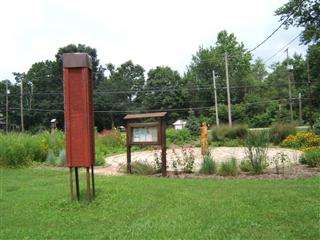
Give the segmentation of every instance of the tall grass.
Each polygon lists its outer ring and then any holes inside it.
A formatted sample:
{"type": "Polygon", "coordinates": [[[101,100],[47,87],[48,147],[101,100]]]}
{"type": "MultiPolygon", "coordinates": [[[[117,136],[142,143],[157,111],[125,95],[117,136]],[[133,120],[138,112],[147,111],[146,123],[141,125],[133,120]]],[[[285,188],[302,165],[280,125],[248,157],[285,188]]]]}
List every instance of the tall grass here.
{"type": "Polygon", "coordinates": [[[95,145],[96,161],[96,165],[103,165],[105,162],[105,157],[112,154],[120,153],[125,152],[126,148],[125,146],[126,140],[125,142],[125,137],[121,135],[119,131],[113,131],[103,136],[98,136],[95,140],[95,145]]]}
{"type": "MultiPolygon", "coordinates": [[[[0,166],[16,167],[29,165],[33,162],[45,162],[50,165],[61,166],[65,165],[65,134],[61,131],[56,131],[52,133],[46,131],[35,135],[33,135],[26,133],[18,133],[0,134],[0,166]]],[[[105,163],[104,158],[108,155],[115,153],[125,152],[125,138],[118,132],[114,132],[105,136],[96,138],[96,165],[101,165],[105,163]]]]}
{"type": "Polygon", "coordinates": [[[166,137],[167,143],[168,145],[175,144],[181,146],[183,145],[192,143],[194,140],[194,138],[191,133],[189,129],[185,128],[178,130],[171,128],[170,128],[166,130],[166,137]]]}
{"type": "Polygon", "coordinates": [[[29,164],[34,161],[41,162],[45,162],[48,151],[48,144],[46,140],[45,134],[38,135],[34,135],[14,133],[10,133],[5,135],[0,133],[0,165],[13,167],[30,165],[29,164]]]}
{"type": "Polygon", "coordinates": [[[296,134],[296,124],[286,123],[276,123],[271,126],[270,133],[270,140],[276,145],[278,145],[285,139],[290,135],[292,135],[296,134]]]}
{"type": "Polygon", "coordinates": [[[235,158],[231,158],[231,159],[225,162],[221,163],[218,173],[222,176],[236,176],[239,172],[237,164],[235,158]]]}
{"type": "Polygon", "coordinates": [[[212,174],[216,173],[217,168],[216,164],[211,155],[210,152],[205,155],[204,155],[202,164],[199,172],[203,174],[212,174]]]}
{"type": "Polygon", "coordinates": [[[221,125],[217,127],[217,126],[212,127],[211,136],[212,141],[224,141],[228,139],[244,139],[246,136],[248,132],[248,128],[246,125],[234,124],[231,129],[228,125],[221,125]]]}
{"type": "Polygon", "coordinates": [[[259,174],[263,172],[267,165],[267,150],[269,139],[269,135],[267,131],[260,131],[258,132],[249,132],[249,133],[245,141],[246,151],[247,158],[250,160],[252,167],[252,171],[257,174],[259,174]]]}

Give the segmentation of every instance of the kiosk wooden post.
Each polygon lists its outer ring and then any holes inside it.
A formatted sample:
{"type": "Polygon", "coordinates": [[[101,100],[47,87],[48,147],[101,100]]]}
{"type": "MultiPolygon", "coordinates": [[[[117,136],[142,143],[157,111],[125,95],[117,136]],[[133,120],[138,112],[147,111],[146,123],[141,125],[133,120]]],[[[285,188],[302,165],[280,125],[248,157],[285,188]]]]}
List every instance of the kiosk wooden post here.
{"type": "Polygon", "coordinates": [[[166,128],[164,118],[168,112],[158,112],[156,113],[134,114],[127,114],[124,118],[127,122],[126,128],[127,134],[127,172],[131,174],[131,145],[161,145],[161,151],[162,167],[161,171],[163,176],[167,176],[166,157],[166,128]],[[146,118],[150,118],[159,119],[159,121],[155,122],[142,123],[132,122],[133,121],[137,121],[146,118]]]}
{"type": "Polygon", "coordinates": [[[91,74],[92,65],[91,58],[85,53],[67,53],[63,55],[64,79],[64,100],[66,143],[66,156],[67,164],[70,169],[70,184],[71,202],[74,199],[73,186],[72,168],[76,169],[75,170],[76,192],[78,201],[80,199],[79,178],[78,168],[82,167],[86,168],[87,197],[89,201],[95,196],[94,175],[95,154],[94,151],[94,122],[92,98],[92,72],[91,74]],[[91,169],[92,195],[90,188],[90,167],[91,169]]]}

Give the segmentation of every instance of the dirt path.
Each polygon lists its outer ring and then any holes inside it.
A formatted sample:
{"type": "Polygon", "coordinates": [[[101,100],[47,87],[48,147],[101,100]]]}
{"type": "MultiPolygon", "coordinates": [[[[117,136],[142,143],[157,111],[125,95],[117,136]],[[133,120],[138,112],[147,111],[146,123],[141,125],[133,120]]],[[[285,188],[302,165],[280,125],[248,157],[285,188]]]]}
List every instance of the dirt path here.
{"type": "MultiPolygon", "coordinates": [[[[233,156],[240,164],[240,161],[246,159],[245,148],[241,147],[218,147],[214,148],[210,148],[210,152],[214,160],[218,163],[231,159],[233,156]]],[[[125,175],[118,170],[121,166],[126,164],[126,154],[120,154],[105,158],[107,166],[97,167],[95,169],[95,173],[101,175],[125,175]]],[[[281,152],[285,154],[289,157],[291,163],[298,163],[301,152],[296,150],[280,148],[268,148],[268,158],[271,159],[278,153],[281,152]]],[[[156,155],[160,156],[161,153],[160,150],[152,150],[154,151],[132,152],[132,162],[139,161],[151,163],[154,163],[155,157],[156,155]]],[[[167,149],[167,162],[168,170],[172,171],[172,160],[178,157],[182,158],[182,152],[180,147],[176,149],[167,149]]],[[[194,154],[195,158],[194,171],[199,170],[202,160],[201,149],[199,148],[186,148],[185,150],[194,154]]]]}

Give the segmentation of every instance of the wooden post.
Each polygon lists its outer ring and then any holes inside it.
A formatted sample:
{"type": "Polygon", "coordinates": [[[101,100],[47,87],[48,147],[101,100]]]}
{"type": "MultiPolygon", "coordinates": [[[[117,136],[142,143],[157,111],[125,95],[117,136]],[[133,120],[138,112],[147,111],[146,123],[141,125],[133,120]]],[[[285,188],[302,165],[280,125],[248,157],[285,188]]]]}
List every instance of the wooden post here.
{"type": "Polygon", "coordinates": [[[131,170],[131,147],[129,144],[127,147],[127,173],[131,174],[132,173],[131,170]]]}
{"type": "Polygon", "coordinates": [[[9,108],[8,93],[9,95],[8,82],[10,80],[6,80],[6,133],[8,133],[9,127],[9,121],[8,116],[9,112],[9,108]]]}
{"type": "Polygon", "coordinates": [[[230,91],[229,82],[228,65],[228,56],[226,52],[225,55],[225,68],[226,80],[227,94],[228,110],[228,117],[229,125],[230,129],[232,127],[232,123],[231,108],[231,104],[230,91]]]}
{"type": "MultiPolygon", "coordinates": [[[[64,98],[66,142],[66,156],[67,164],[70,168],[75,167],[76,188],[78,201],[80,200],[79,177],[78,167],[85,167],[86,169],[87,192],[88,200],[91,200],[90,183],[90,168],[92,168],[92,174],[95,161],[94,144],[94,125],[92,87],[92,61],[89,55],[85,53],[65,53],[63,56],[64,90],[64,98]]],[[[94,189],[94,179],[92,188],[94,189]]]]}
{"type": "Polygon", "coordinates": [[[75,167],[75,171],[76,185],[76,192],[78,202],[80,200],[80,196],[79,183],[79,178],[78,167],[75,167]]]}
{"type": "Polygon", "coordinates": [[[91,197],[90,184],[90,174],[89,167],[86,167],[86,176],[87,192],[87,197],[88,201],[91,201],[91,197]]]}
{"type": "Polygon", "coordinates": [[[162,144],[162,175],[163,177],[167,176],[167,172],[166,159],[166,132],[165,134],[166,129],[165,125],[165,121],[161,118],[161,130],[162,142],[161,146],[162,144]]]}
{"type": "Polygon", "coordinates": [[[92,184],[92,195],[94,199],[95,197],[95,188],[94,173],[94,167],[92,164],[91,168],[91,172],[92,184]]]}
{"type": "Polygon", "coordinates": [[[302,105],[301,94],[300,92],[298,96],[299,104],[299,121],[302,126],[303,119],[302,121],[302,105]]]}
{"type": "Polygon", "coordinates": [[[71,202],[75,201],[74,200],[73,187],[73,180],[72,171],[72,167],[70,167],[69,170],[70,184],[70,192],[71,202]]]}
{"type": "Polygon", "coordinates": [[[24,117],[23,102],[23,78],[21,78],[20,93],[20,114],[21,128],[21,132],[24,132],[24,117]]]}
{"type": "Polygon", "coordinates": [[[216,126],[219,126],[219,122],[218,111],[217,94],[216,84],[215,77],[215,73],[216,72],[212,71],[213,77],[213,82],[214,92],[215,108],[216,124],[216,126]]]}

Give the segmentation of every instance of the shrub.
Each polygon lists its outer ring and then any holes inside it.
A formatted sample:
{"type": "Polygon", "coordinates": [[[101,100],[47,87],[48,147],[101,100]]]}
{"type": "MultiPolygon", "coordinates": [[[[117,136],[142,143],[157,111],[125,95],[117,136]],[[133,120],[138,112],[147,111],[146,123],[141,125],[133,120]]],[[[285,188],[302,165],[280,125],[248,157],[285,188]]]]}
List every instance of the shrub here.
{"type": "Polygon", "coordinates": [[[224,141],[228,139],[244,139],[246,136],[248,132],[248,127],[245,125],[236,124],[231,128],[227,125],[221,125],[217,127],[217,126],[212,127],[211,132],[211,140],[214,141],[224,141]]]}
{"type": "Polygon", "coordinates": [[[50,149],[48,152],[46,159],[47,164],[54,166],[65,166],[66,162],[66,154],[65,149],[61,149],[58,156],[54,154],[53,150],[50,149]]]}
{"type": "Polygon", "coordinates": [[[319,134],[320,136],[320,114],[316,119],[314,125],[313,126],[313,130],[315,134],[319,134]]]}
{"type": "Polygon", "coordinates": [[[182,152],[183,156],[182,160],[183,170],[186,173],[192,173],[194,165],[195,160],[194,151],[192,149],[188,149],[182,148],[182,152]]]}
{"type": "Polygon", "coordinates": [[[112,154],[118,153],[125,152],[125,146],[126,140],[124,135],[123,137],[119,131],[105,131],[105,134],[101,136],[96,137],[95,142],[96,165],[101,165],[105,164],[105,157],[112,154]]]}
{"type": "Polygon", "coordinates": [[[270,130],[270,139],[275,145],[279,145],[282,141],[290,135],[295,134],[296,132],[296,126],[295,124],[283,123],[277,123],[273,125],[270,130]]]}
{"type": "Polygon", "coordinates": [[[221,143],[223,144],[220,146],[231,147],[238,147],[243,145],[243,141],[239,139],[229,139],[231,140],[227,140],[221,143]]]}
{"type": "Polygon", "coordinates": [[[235,176],[239,173],[235,158],[232,158],[232,159],[222,163],[221,163],[218,173],[219,171],[219,175],[224,176],[235,176]]]}
{"type": "Polygon", "coordinates": [[[280,169],[282,170],[282,174],[284,174],[284,171],[286,166],[289,162],[289,158],[287,154],[281,152],[280,154],[280,152],[278,153],[272,158],[271,163],[273,163],[275,167],[276,171],[276,174],[280,174],[280,169]]]}
{"type": "Polygon", "coordinates": [[[200,133],[200,125],[197,118],[195,116],[193,111],[189,111],[189,115],[187,119],[186,128],[189,129],[192,135],[199,135],[200,133]]]}
{"type": "Polygon", "coordinates": [[[269,139],[269,137],[268,132],[264,131],[258,131],[254,132],[249,132],[245,141],[246,150],[246,154],[251,163],[252,167],[252,171],[257,174],[259,174],[263,172],[267,165],[267,147],[269,139]]]}
{"type": "Polygon", "coordinates": [[[194,139],[189,129],[185,128],[178,130],[171,128],[166,130],[166,136],[167,144],[170,145],[170,144],[183,145],[189,143],[191,143],[194,139]]]}
{"type": "Polygon", "coordinates": [[[58,166],[65,166],[66,164],[66,151],[65,149],[61,149],[59,155],[59,159],[58,166]]]}
{"type": "Polygon", "coordinates": [[[46,160],[47,164],[55,166],[56,164],[55,165],[56,161],[56,157],[52,150],[49,150],[47,155],[46,160]]]}
{"type": "Polygon", "coordinates": [[[178,155],[174,148],[172,151],[173,154],[172,159],[172,168],[173,168],[175,173],[177,174],[180,171],[182,171],[186,173],[192,173],[194,166],[195,159],[194,152],[192,149],[181,148],[182,154],[182,156],[178,155]]]}
{"type": "Polygon", "coordinates": [[[310,167],[319,167],[320,165],[320,148],[311,148],[307,150],[306,149],[303,155],[301,157],[300,162],[304,164],[306,164],[310,167]]]}
{"type": "Polygon", "coordinates": [[[281,146],[286,147],[292,148],[301,149],[320,146],[320,136],[315,134],[316,133],[308,132],[300,132],[295,135],[290,135],[285,139],[282,141],[281,146]]]}
{"type": "Polygon", "coordinates": [[[105,158],[108,152],[108,148],[105,145],[101,144],[96,144],[95,149],[95,164],[98,166],[104,165],[105,163],[105,158]]]}
{"type": "Polygon", "coordinates": [[[155,173],[156,172],[152,164],[149,163],[145,161],[145,162],[140,161],[136,161],[136,162],[131,163],[131,170],[132,174],[141,175],[151,175],[155,173]]]}
{"type": "Polygon", "coordinates": [[[40,136],[43,138],[43,142],[47,147],[47,148],[52,150],[55,155],[58,156],[60,152],[60,150],[65,148],[65,135],[63,131],[62,131],[57,130],[52,133],[46,131],[38,135],[33,135],[36,136],[40,136]]]}
{"type": "Polygon", "coordinates": [[[177,174],[178,174],[179,171],[182,167],[182,161],[180,157],[175,150],[176,149],[172,149],[172,154],[173,152],[172,159],[172,168],[174,169],[174,173],[177,174]]]}
{"type": "Polygon", "coordinates": [[[216,173],[216,164],[211,155],[210,152],[208,153],[204,156],[202,164],[199,172],[203,174],[212,174],[216,173]]]}
{"type": "Polygon", "coordinates": [[[210,142],[210,146],[217,147],[223,146],[226,147],[236,147],[243,146],[243,140],[239,139],[227,139],[223,141],[214,141],[210,142]]]}
{"type": "Polygon", "coordinates": [[[251,162],[248,160],[243,160],[242,162],[241,160],[239,167],[241,171],[246,172],[252,172],[253,170],[251,162]]]}
{"type": "Polygon", "coordinates": [[[156,173],[160,173],[162,169],[162,158],[161,153],[155,152],[154,155],[154,168],[156,172],[156,173]]]}
{"type": "Polygon", "coordinates": [[[42,135],[34,135],[34,136],[27,134],[9,133],[11,134],[0,134],[0,165],[13,167],[24,166],[29,165],[32,161],[43,162],[46,160],[46,156],[48,152],[48,147],[42,135]]]}
{"type": "Polygon", "coordinates": [[[270,126],[270,125],[272,121],[271,113],[269,112],[262,112],[264,113],[259,113],[254,115],[250,118],[249,123],[250,127],[258,128],[261,127],[265,127],[270,126]]]}

